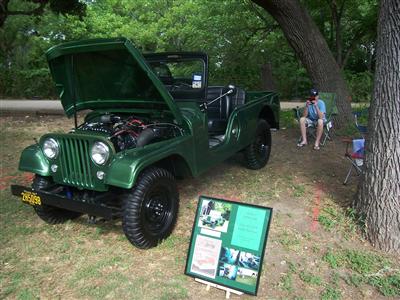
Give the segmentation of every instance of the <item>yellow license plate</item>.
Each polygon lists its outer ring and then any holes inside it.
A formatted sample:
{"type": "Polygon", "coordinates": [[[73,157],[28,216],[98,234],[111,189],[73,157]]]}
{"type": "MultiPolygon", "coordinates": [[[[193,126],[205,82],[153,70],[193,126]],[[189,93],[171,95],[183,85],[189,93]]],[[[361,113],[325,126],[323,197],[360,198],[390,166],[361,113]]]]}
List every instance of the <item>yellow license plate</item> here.
{"type": "Polygon", "coordinates": [[[22,201],[27,203],[31,205],[41,205],[41,200],[40,195],[39,197],[36,193],[29,191],[25,191],[21,193],[22,199],[22,201]]]}

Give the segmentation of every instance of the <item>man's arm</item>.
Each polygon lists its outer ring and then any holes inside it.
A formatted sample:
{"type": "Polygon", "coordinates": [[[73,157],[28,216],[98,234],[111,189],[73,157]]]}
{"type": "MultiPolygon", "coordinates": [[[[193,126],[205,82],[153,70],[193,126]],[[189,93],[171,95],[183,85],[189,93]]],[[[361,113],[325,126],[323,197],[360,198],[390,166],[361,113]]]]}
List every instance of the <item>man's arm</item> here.
{"type": "Polygon", "coordinates": [[[318,118],[320,119],[324,119],[325,117],[325,111],[321,111],[319,108],[318,103],[315,103],[314,105],[316,109],[317,115],[318,113],[318,118]]]}
{"type": "Polygon", "coordinates": [[[303,111],[303,117],[307,117],[308,115],[308,107],[309,105],[307,100],[306,105],[303,111]]]}

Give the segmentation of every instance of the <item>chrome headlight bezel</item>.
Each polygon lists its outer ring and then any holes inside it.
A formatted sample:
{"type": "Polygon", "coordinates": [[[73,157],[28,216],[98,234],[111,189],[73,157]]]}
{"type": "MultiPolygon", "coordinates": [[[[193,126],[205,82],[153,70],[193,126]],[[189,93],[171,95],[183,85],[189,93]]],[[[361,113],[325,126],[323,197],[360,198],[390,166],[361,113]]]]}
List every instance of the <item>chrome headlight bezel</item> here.
{"type": "Polygon", "coordinates": [[[93,144],[90,152],[90,156],[92,160],[95,164],[100,166],[106,164],[110,156],[110,148],[106,143],[99,141],[98,141],[93,144]]]}
{"type": "Polygon", "coordinates": [[[59,153],[60,147],[57,141],[53,138],[47,138],[43,141],[42,148],[43,152],[46,157],[50,159],[56,159],[59,153]]]}

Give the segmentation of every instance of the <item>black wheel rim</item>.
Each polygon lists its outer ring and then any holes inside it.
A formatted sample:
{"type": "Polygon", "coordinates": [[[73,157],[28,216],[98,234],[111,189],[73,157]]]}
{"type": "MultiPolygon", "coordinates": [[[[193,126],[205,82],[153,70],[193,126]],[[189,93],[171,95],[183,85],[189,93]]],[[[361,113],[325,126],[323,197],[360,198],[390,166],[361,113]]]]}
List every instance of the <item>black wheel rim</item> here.
{"type": "Polygon", "coordinates": [[[142,216],[143,224],[147,232],[148,232],[152,235],[158,235],[168,229],[171,223],[172,217],[172,199],[169,192],[166,188],[157,188],[149,192],[145,199],[142,216]]]}

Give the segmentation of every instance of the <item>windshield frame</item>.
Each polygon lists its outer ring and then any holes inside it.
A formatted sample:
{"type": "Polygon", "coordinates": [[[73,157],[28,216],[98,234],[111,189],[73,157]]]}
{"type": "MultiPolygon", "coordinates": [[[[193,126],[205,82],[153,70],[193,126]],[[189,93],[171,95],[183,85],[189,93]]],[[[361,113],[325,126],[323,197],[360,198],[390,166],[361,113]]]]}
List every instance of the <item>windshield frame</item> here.
{"type": "Polygon", "coordinates": [[[198,61],[202,62],[203,67],[202,78],[202,87],[195,91],[195,89],[187,91],[174,90],[169,87],[169,85],[162,81],[162,78],[158,77],[170,94],[175,101],[194,101],[203,102],[206,98],[208,83],[208,57],[205,53],[201,52],[165,52],[163,53],[148,53],[143,55],[147,63],[153,71],[152,64],[157,63],[164,63],[166,64],[171,63],[175,63],[193,61],[198,61]]]}

